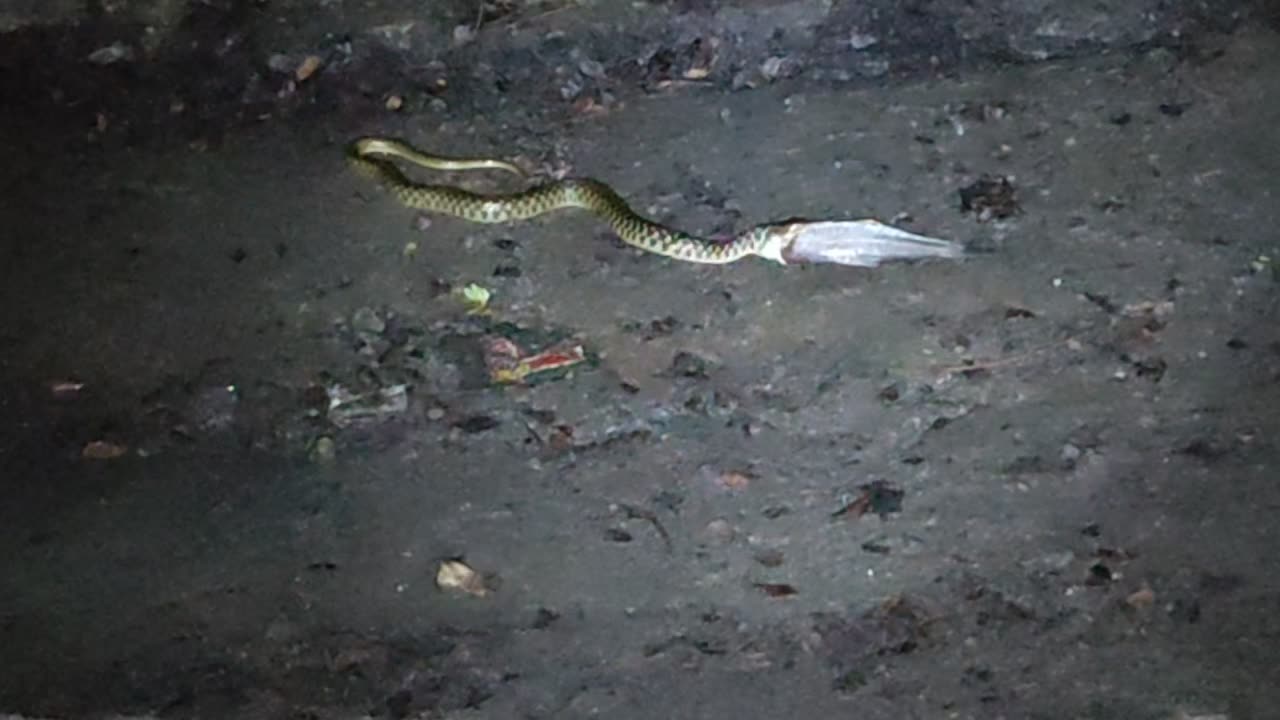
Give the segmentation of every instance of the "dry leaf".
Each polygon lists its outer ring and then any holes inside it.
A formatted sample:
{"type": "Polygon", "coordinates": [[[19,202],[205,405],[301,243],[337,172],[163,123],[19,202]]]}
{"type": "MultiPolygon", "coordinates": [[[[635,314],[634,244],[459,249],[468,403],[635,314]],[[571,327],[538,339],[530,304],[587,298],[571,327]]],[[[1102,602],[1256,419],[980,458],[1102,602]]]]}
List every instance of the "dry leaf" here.
{"type": "Polygon", "coordinates": [[[442,589],[457,589],[479,597],[485,596],[488,591],[482,578],[477,572],[461,561],[456,560],[442,561],[436,577],[436,585],[442,589]]]}
{"type": "Polygon", "coordinates": [[[487,312],[489,303],[492,297],[492,293],[486,288],[474,283],[472,283],[459,290],[459,294],[467,308],[468,314],[483,314],[487,312]]]}
{"type": "Polygon", "coordinates": [[[694,56],[691,61],[690,67],[683,72],[683,79],[697,81],[704,80],[710,76],[711,68],[715,65],[717,58],[717,53],[720,43],[716,38],[708,38],[697,42],[694,56]]]}
{"type": "Polygon", "coordinates": [[[832,514],[833,517],[847,516],[853,518],[860,518],[870,509],[871,503],[871,498],[870,493],[864,492],[852,501],[844,505],[832,514]]]}
{"type": "Polygon", "coordinates": [[[868,512],[874,512],[883,519],[888,515],[901,511],[901,504],[904,492],[889,485],[883,481],[877,480],[860,487],[860,494],[855,498],[850,499],[840,508],[833,513],[831,517],[842,517],[859,518],[868,512]]]}
{"type": "Polygon", "coordinates": [[[553,450],[557,452],[565,452],[573,448],[574,427],[562,424],[555,427],[547,439],[547,445],[553,450]]]}
{"type": "Polygon", "coordinates": [[[1153,590],[1148,586],[1144,585],[1143,587],[1129,595],[1125,600],[1126,604],[1135,609],[1142,610],[1149,608],[1155,603],[1155,595],[1153,590]]]}
{"type": "Polygon", "coordinates": [[[1142,301],[1129,304],[1123,307],[1121,312],[1126,316],[1132,317],[1149,316],[1153,316],[1158,319],[1162,319],[1167,317],[1173,313],[1175,306],[1172,301],[1142,301]]]}
{"type": "Polygon", "coordinates": [[[50,384],[50,391],[56,396],[66,396],[78,394],[84,387],[84,383],[72,381],[55,381],[50,384]]]}
{"type": "Polygon", "coordinates": [[[322,65],[322,59],[316,55],[308,55],[298,66],[295,70],[294,74],[295,78],[299,83],[308,80],[322,65]]]}
{"type": "Polygon", "coordinates": [[[769,596],[774,598],[789,597],[797,594],[798,592],[794,586],[784,583],[756,583],[755,586],[769,596]]]}
{"type": "Polygon", "coordinates": [[[731,470],[723,472],[719,477],[719,482],[723,487],[733,490],[744,490],[750,485],[751,476],[744,472],[731,470]]]}
{"type": "Polygon", "coordinates": [[[104,460],[115,459],[123,456],[128,452],[128,448],[125,446],[104,441],[94,441],[87,444],[82,451],[82,457],[86,459],[99,460],[104,460]]]}
{"type": "Polygon", "coordinates": [[[603,115],[608,113],[609,109],[599,103],[593,98],[589,96],[584,96],[576,100],[572,105],[574,112],[584,115],[603,115]]]}
{"type": "Polygon", "coordinates": [[[110,65],[122,61],[132,60],[134,57],[134,50],[129,46],[120,42],[116,42],[111,45],[100,48],[88,55],[87,60],[92,63],[98,65],[110,65]]]}

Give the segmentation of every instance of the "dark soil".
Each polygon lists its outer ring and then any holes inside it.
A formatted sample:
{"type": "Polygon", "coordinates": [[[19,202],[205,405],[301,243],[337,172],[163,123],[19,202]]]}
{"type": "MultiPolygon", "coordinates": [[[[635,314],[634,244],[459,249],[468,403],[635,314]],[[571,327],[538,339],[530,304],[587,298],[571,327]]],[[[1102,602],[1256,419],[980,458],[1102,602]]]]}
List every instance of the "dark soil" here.
{"type": "MultiPolygon", "coordinates": [[[[30,64],[31,52],[90,52],[102,37],[28,30],[5,49],[0,261],[0,467],[6,490],[0,508],[0,710],[35,716],[154,713],[157,717],[740,718],[1267,718],[1280,706],[1277,452],[1280,352],[1276,179],[1280,174],[1280,36],[1264,28],[1036,62],[954,64],[942,72],[833,76],[812,53],[699,78],[704,46],[674,45],[630,66],[576,63],[560,77],[515,43],[416,66],[390,50],[328,51],[314,76],[264,69],[269,43],[150,67],[141,59],[99,67],[30,64]],[[393,135],[442,153],[506,157],[543,172],[599,177],[652,217],[703,234],[790,217],[874,217],[975,248],[964,262],[852,268],[685,264],[625,248],[587,214],[567,212],[510,227],[415,216],[344,165],[343,147],[358,135],[393,135]],[[497,331],[529,350],[575,340],[589,361],[529,385],[493,386],[485,374],[482,337],[497,331]],[[405,403],[348,424],[328,406],[337,389],[402,397],[405,403]],[[437,570],[458,559],[481,574],[484,596],[437,588],[437,570]],[[474,282],[492,291],[491,315],[469,315],[456,291],[474,282]]],[[[510,184],[482,174],[444,178],[492,191],[510,184]]]]}

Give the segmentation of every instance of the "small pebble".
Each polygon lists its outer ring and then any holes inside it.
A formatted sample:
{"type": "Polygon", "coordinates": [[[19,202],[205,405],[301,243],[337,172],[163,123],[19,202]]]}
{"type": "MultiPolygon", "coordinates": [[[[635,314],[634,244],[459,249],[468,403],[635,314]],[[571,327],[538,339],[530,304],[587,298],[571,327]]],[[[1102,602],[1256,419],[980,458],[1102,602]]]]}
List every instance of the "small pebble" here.
{"type": "Polygon", "coordinates": [[[704,536],[708,542],[721,545],[731,543],[735,536],[735,532],[731,524],[727,521],[723,519],[717,519],[709,522],[704,530],[704,536]]]}
{"type": "Polygon", "coordinates": [[[294,62],[287,54],[277,53],[270,56],[267,61],[268,68],[275,72],[282,73],[289,73],[294,66],[294,62]]]}
{"type": "Polygon", "coordinates": [[[1045,569],[1051,571],[1061,571],[1067,569],[1075,560],[1075,552],[1068,550],[1058,552],[1050,553],[1040,557],[1035,563],[1045,569]]]}
{"type": "Polygon", "coordinates": [[[569,79],[560,87],[560,94],[562,98],[567,101],[572,100],[578,97],[584,89],[582,84],[573,79],[569,79]]]}
{"type": "Polygon", "coordinates": [[[1060,458],[1064,466],[1072,467],[1078,461],[1082,454],[1082,452],[1080,448],[1070,443],[1066,443],[1063,447],[1060,454],[1060,458]]]}
{"type": "Polygon", "coordinates": [[[458,45],[462,45],[470,42],[475,38],[476,33],[472,25],[468,24],[460,24],[453,29],[453,41],[458,45]]]}
{"type": "Polygon", "coordinates": [[[855,31],[850,34],[849,43],[852,50],[863,50],[880,42],[876,36],[855,31]]]}
{"type": "Polygon", "coordinates": [[[607,541],[618,543],[626,543],[631,542],[633,538],[632,534],[627,531],[620,528],[608,528],[605,532],[604,536],[607,541]]]}
{"type": "Polygon", "coordinates": [[[603,79],[607,76],[604,65],[598,61],[592,59],[584,58],[578,61],[578,69],[584,76],[595,79],[603,79]]]}
{"type": "Polygon", "coordinates": [[[432,407],[427,410],[426,415],[429,420],[436,421],[443,419],[446,414],[444,409],[440,407],[432,407]]]}
{"type": "Polygon", "coordinates": [[[373,308],[363,307],[355,311],[352,320],[352,326],[354,330],[362,334],[379,335],[385,331],[386,327],[386,323],[373,308]]]}
{"type": "Polygon", "coordinates": [[[336,455],[336,445],[333,439],[327,436],[322,436],[316,440],[312,448],[311,455],[314,462],[329,462],[335,459],[336,455]]]}
{"type": "Polygon", "coordinates": [[[786,59],[778,56],[774,56],[765,60],[762,64],[760,69],[763,76],[770,80],[776,79],[783,71],[786,59]]]}

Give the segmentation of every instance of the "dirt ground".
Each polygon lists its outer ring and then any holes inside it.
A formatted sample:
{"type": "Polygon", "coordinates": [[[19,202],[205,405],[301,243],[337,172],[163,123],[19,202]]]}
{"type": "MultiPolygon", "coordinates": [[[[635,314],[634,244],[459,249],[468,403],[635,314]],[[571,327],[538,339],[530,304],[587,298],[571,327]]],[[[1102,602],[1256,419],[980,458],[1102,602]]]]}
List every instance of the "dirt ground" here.
{"type": "MultiPolygon", "coordinates": [[[[111,712],[168,717],[681,718],[915,718],[1148,720],[1280,718],[1280,576],[1277,467],[1280,255],[1273,184],[1280,175],[1280,35],[1247,28],[1180,52],[1158,48],[853,86],[805,76],[734,89],[677,80],[531,104],[459,98],[387,109],[384,88],[344,96],[342,113],[261,114],[217,132],[168,96],[145,100],[173,126],[147,135],[91,108],[4,115],[0,354],[0,560],[0,711],[64,718],[111,712]],[[623,247],[590,215],[568,212],[509,227],[417,216],[345,166],[343,148],[358,135],[401,136],[428,150],[513,158],[536,169],[605,179],[650,216],[704,234],[791,217],[874,217],[972,246],[969,260],[878,268],[780,267],[752,259],[720,268],[676,262],[623,247]],[[482,339],[498,331],[531,350],[570,337],[590,361],[529,385],[495,386],[486,378],[482,339]],[[348,423],[329,404],[336,391],[388,392],[405,403],[348,423]],[[479,572],[483,595],[436,587],[439,567],[456,559],[479,572]],[[473,282],[491,290],[491,315],[469,315],[457,291],[473,282]],[[1013,193],[977,192],[1002,177],[1013,193]]],[[[489,191],[511,186],[484,175],[446,178],[489,191]]]]}

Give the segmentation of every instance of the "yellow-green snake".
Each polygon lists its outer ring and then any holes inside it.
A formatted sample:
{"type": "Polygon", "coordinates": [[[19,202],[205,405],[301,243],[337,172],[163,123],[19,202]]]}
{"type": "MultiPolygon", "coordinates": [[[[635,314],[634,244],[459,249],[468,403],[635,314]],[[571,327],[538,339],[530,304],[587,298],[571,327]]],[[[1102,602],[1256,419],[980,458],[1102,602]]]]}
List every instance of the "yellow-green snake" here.
{"type": "Polygon", "coordinates": [[[726,264],[754,255],[785,264],[783,253],[789,238],[770,226],[757,226],[724,241],[701,238],[653,222],[639,215],[608,185],[593,179],[565,179],[506,195],[483,195],[452,186],[415,184],[394,165],[383,158],[398,158],[426,168],[441,170],[496,169],[523,176],[524,172],[512,164],[493,159],[455,159],[426,154],[398,140],[364,137],[349,147],[348,159],[357,170],[378,180],[404,205],[414,209],[452,216],[479,223],[502,223],[533,218],[561,208],[580,208],[588,210],[605,220],[619,237],[630,245],[650,252],[688,262],[708,264],[726,264]]]}

